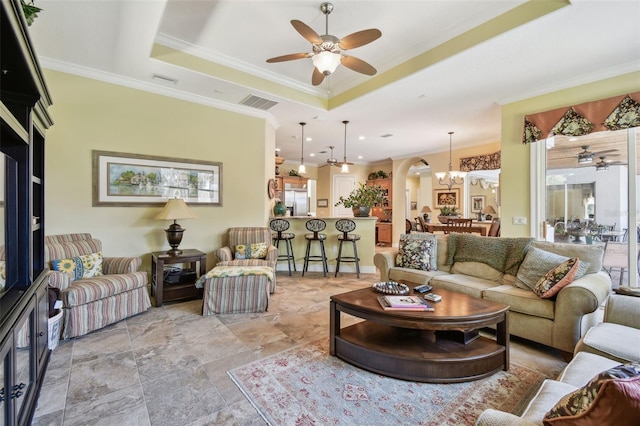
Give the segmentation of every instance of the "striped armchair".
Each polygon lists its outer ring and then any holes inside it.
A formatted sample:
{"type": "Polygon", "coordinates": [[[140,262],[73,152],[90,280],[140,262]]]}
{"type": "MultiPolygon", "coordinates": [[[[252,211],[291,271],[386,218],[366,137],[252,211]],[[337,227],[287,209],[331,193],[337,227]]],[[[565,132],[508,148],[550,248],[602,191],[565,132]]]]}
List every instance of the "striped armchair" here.
{"type": "MultiPolygon", "coordinates": [[[[223,266],[270,266],[275,272],[278,253],[278,249],[273,245],[271,231],[269,227],[237,227],[235,228],[230,228],[228,235],[229,240],[228,245],[215,251],[215,254],[219,261],[216,265],[223,266]],[[252,258],[248,255],[243,259],[236,258],[237,249],[239,245],[249,246],[256,243],[266,243],[267,247],[265,255],[258,258],[252,258]]],[[[274,280],[271,282],[270,293],[275,292],[275,275],[274,280]]]]}
{"type": "MultiPolygon", "coordinates": [[[[83,335],[147,310],[151,305],[147,287],[147,272],[137,272],[142,262],[139,257],[102,257],[102,275],[98,274],[92,277],[72,279],[70,271],[61,272],[55,270],[53,263],[58,260],[75,258],[102,252],[102,245],[100,241],[91,237],[89,233],[79,233],[49,236],[45,236],[45,259],[51,270],[48,276],[49,286],[59,288],[63,304],[64,318],[62,339],[66,339],[83,335]]],[[[58,269],[66,269],[59,266],[58,269]]]]}

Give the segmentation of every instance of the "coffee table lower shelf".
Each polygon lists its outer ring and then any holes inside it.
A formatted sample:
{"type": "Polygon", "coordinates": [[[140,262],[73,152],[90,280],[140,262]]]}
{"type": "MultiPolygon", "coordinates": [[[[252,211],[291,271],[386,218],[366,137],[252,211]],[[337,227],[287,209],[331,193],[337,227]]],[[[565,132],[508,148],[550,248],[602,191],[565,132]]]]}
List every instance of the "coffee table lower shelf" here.
{"type": "Polygon", "coordinates": [[[371,321],[365,321],[340,329],[339,335],[335,336],[335,356],[358,367],[391,377],[406,380],[435,383],[444,383],[461,382],[483,378],[505,368],[507,355],[505,346],[499,344],[494,340],[481,336],[466,344],[450,336],[431,331],[388,326],[371,321]]]}

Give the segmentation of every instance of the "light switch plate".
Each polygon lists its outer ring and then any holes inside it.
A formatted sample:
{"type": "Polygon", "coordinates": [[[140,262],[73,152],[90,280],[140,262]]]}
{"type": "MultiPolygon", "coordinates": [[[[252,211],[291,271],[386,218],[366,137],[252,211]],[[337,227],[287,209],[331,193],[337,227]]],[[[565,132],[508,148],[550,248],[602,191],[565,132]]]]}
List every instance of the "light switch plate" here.
{"type": "Polygon", "coordinates": [[[513,219],[513,224],[516,225],[526,225],[527,223],[527,218],[525,217],[514,216],[513,219]]]}

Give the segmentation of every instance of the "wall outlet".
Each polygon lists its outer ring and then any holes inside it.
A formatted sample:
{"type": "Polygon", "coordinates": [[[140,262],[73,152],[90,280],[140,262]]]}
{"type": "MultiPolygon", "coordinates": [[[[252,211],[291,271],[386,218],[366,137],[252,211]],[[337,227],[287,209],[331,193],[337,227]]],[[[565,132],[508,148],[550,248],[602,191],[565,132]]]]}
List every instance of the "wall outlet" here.
{"type": "Polygon", "coordinates": [[[526,225],[527,223],[527,218],[525,217],[514,216],[512,221],[513,225],[526,225]]]}

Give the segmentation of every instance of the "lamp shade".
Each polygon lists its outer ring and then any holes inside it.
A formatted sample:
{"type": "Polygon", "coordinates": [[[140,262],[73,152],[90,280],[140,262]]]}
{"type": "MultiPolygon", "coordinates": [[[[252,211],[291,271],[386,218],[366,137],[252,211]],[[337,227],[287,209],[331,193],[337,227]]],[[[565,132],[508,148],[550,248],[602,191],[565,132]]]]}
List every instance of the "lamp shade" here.
{"type": "Polygon", "coordinates": [[[429,206],[423,206],[422,210],[420,211],[423,213],[430,213],[432,212],[429,206]]]}
{"type": "Polygon", "coordinates": [[[197,216],[190,210],[186,204],[183,199],[175,198],[167,200],[166,204],[162,210],[155,218],[161,220],[174,220],[188,218],[196,218],[197,216]]]}
{"type": "Polygon", "coordinates": [[[490,214],[492,215],[497,213],[494,208],[490,205],[486,205],[488,206],[485,206],[482,212],[482,213],[486,214],[490,214]]]}

